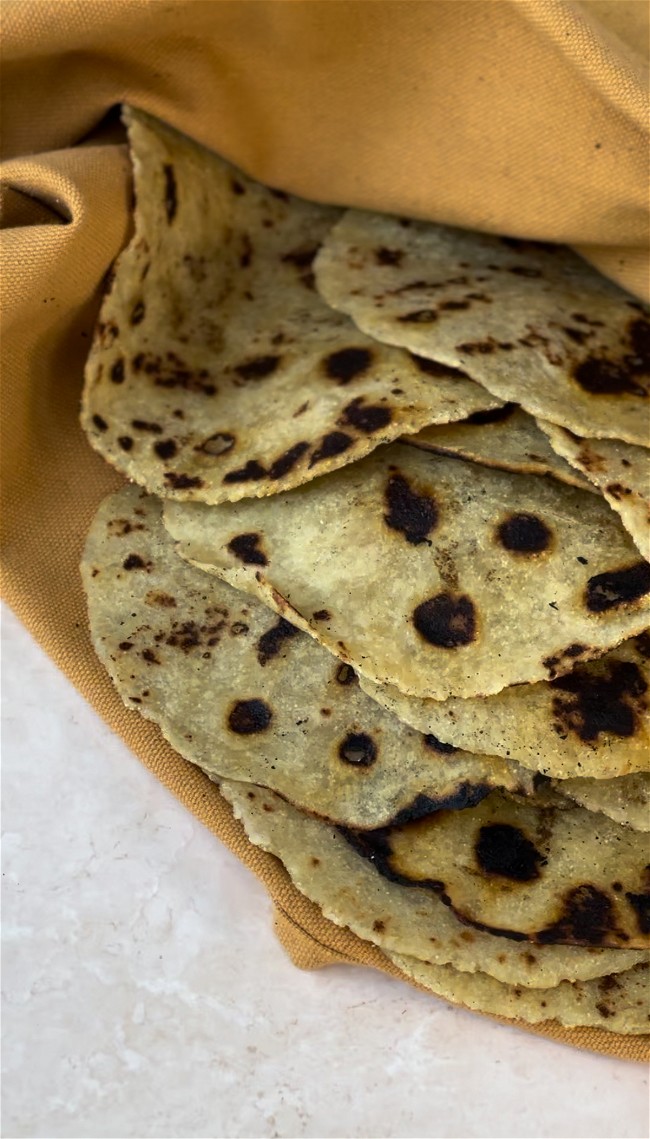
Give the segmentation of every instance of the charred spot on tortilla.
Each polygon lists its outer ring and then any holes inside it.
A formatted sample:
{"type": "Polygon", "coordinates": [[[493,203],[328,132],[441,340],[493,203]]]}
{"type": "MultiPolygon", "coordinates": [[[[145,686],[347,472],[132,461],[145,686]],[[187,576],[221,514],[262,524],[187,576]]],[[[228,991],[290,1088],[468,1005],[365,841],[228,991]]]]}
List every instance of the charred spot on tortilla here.
{"type": "Polygon", "coordinates": [[[578,384],[592,395],[612,395],[625,394],[646,397],[650,394],[650,320],[639,318],[630,323],[627,332],[629,339],[629,351],[618,357],[591,355],[574,367],[573,375],[578,384]]]}
{"type": "Polygon", "coordinates": [[[632,565],[618,570],[595,575],[589,579],[584,596],[587,609],[594,613],[605,612],[620,605],[633,603],[650,592],[650,564],[645,561],[638,561],[632,565]]]}
{"type": "Polygon", "coordinates": [[[194,649],[212,648],[219,643],[222,631],[226,622],[227,610],[221,609],[218,614],[211,616],[206,623],[200,625],[196,620],[178,620],[173,622],[170,633],[165,639],[165,643],[171,647],[180,649],[185,655],[189,655],[194,649]]]}
{"type": "MultiPolygon", "coordinates": [[[[546,927],[537,933],[534,940],[540,944],[552,944],[564,940],[569,943],[580,945],[596,945],[610,943],[611,935],[618,933],[612,901],[605,893],[590,884],[586,883],[570,890],[564,895],[561,914],[555,923],[546,927]]],[[[619,936],[623,942],[628,939],[623,935],[619,936]]]]}
{"type": "Polygon", "coordinates": [[[178,206],[177,189],[174,168],[172,164],[164,164],[163,168],[164,180],[164,199],[165,211],[168,224],[171,225],[176,215],[178,206]]]}
{"type": "Polygon", "coordinates": [[[503,346],[492,339],[486,339],[486,341],[466,341],[466,343],[458,345],[458,351],[468,355],[488,355],[503,346]]]}
{"type": "Polygon", "coordinates": [[[400,827],[443,811],[454,810],[464,810],[478,805],[493,789],[490,785],[472,783],[465,780],[459,783],[451,794],[437,798],[421,793],[406,807],[400,810],[390,821],[390,827],[400,827]]]}
{"type": "Polygon", "coordinates": [[[309,449],[309,444],[305,441],[299,441],[287,450],[286,452],[273,462],[269,470],[269,477],[272,479],[279,479],[289,472],[309,449]]]}
{"type": "Polygon", "coordinates": [[[281,361],[282,357],[278,355],[267,354],[252,358],[234,367],[234,371],[244,380],[253,380],[262,379],[267,377],[274,373],[281,361]]]}
{"type": "Polygon", "coordinates": [[[608,395],[629,394],[644,397],[648,396],[648,387],[637,380],[635,372],[628,369],[620,362],[603,357],[590,356],[575,367],[573,374],[575,379],[580,386],[591,395],[608,395]]]}
{"type": "Polygon", "coordinates": [[[415,628],[426,641],[439,648],[452,649],[468,645],[476,639],[476,607],[468,595],[455,595],[444,591],[424,601],[414,609],[413,620],[415,628]]]}
{"type": "Polygon", "coordinates": [[[257,698],[236,701],[229,712],[227,720],[228,725],[233,732],[240,735],[247,735],[260,733],[268,728],[272,720],[272,711],[264,700],[257,698]]]}
{"type": "Polygon", "coordinates": [[[117,443],[123,451],[128,452],[132,449],[134,442],[132,437],[124,435],[118,437],[117,443]]]}
{"type": "Polygon", "coordinates": [[[594,335],[592,329],[576,328],[572,326],[564,326],[563,329],[564,333],[575,343],[581,346],[585,344],[589,338],[590,338],[594,335]]]}
{"type": "Polygon", "coordinates": [[[284,618],[280,619],[268,630],[260,636],[257,645],[257,657],[260,665],[264,666],[281,651],[285,641],[289,640],[298,634],[299,630],[284,618]]]}
{"type": "Polygon", "coordinates": [[[551,681],[559,674],[566,672],[568,667],[572,667],[575,663],[577,658],[590,653],[589,646],[576,642],[574,642],[565,648],[548,657],[544,658],[542,662],[549,674],[549,678],[551,681]],[[566,662],[570,662],[569,666],[566,662]]]}
{"type": "Polygon", "coordinates": [[[341,760],[352,765],[363,767],[370,767],[377,759],[377,748],[375,742],[367,733],[359,732],[351,732],[339,743],[338,754],[341,760]]]}
{"type": "Polygon", "coordinates": [[[197,476],[191,476],[185,473],[172,471],[164,473],[164,477],[170,489],[179,490],[197,488],[203,486],[203,480],[197,476]]]}
{"type": "Polygon", "coordinates": [[[431,308],[426,308],[417,310],[399,316],[397,319],[400,323],[415,324],[430,324],[435,322],[438,318],[437,311],[431,308]]]}
{"type": "Polygon", "coordinates": [[[130,319],[130,323],[132,326],[136,326],[141,323],[145,316],[146,310],[144,302],[141,300],[136,303],[131,312],[130,319]]]}
{"type": "Polygon", "coordinates": [[[227,484],[238,483],[260,479],[265,477],[267,473],[263,466],[256,460],[249,460],[244,467],[229,472],[224,476],[222,481],[227,484]]]}
{"type": "Polygon", "coordinates": [[[415,545],[424,543],[437,524],[438,520],[438,508],[434,499],[429,495],[417,493],[402,474],[396,473],[390,476],[385,491],[385,500],[387,508],[384,519],[388,527],[403,534],[408,542],[415,545]]]}
{"type": "Polygon", "coordinates": [[[500,544],[507,550],[515,554],[528,555],[541,553],[550,547],[552,540],[552,534],[550,529],[542,519],[532,513],[513,513],[498,526],[497,537],[500,544]]]}
{"type": "Polygon", "coordinates": [[[343,432],[338,431],[334,431],[325,435],[322,439],[320,444],[312,454],[309,464],[310,468],[320,462],[338,455],[345,452],[351,445],[353,441],[351,436],[343,432]]]}
{"type": "Polygon", "coordinates": [[[139,569],[148,569],[151,567],[151,563],[146,561],[138,553],[131,553],[123,560],[123,568],[128,571],[139,569]]]}
{"type": "Polygon", "coordinates": [[[159,590],[151,590],[146,595],[144,600],[146,604],[151,606],[168,609],[177,607],[177,603],[175,598],[166,592],[159,590]]]}
{"type": "Polygon", "coordinates": [[[385,428],[392,420],[392,408],[373,405],[366,405],[363,397],[356,397],[345,409],[337,422],[340,427],[351,426],[367,434],[385,428]]]}
{"type": "Polygon", "coordinates": [[[475,845],[475,854],[477,863],[481,871],[487,875],[495,875],[519,882],[529,882],[540,877],[539,866],[545,864],[546,860],[526,835],[517,827],[508,824],[494,823],[480,828],[475,845]]]}
{"type": "Polygon", "coordinates": [[[268,565],[268,558],[260,546],[261,540],[261,534],[254,532],[248,532],[236,536],[229,541],[227,548],[246,565],[260,565],[264,566],[268,565]]]}
{"type": "Polygon", "coordinates": [[[377,264],[381,266],[399,266],[404,258],[404,251],[400,249],[390,248],[381,246],[375,249],[374,253],[377,264]]]}
{"type": "Polygon", "coordinates": [[[110,369],[110,379],[115,384],[121,384],[124,382],[125,374],[125,367],[123,357],[114,362],[110,369]]]}
{"type": "Polygon", "coordinates": [[[607,494],[611,495],[615,500],[619,501],[623,498],[632,494],[633,492],[631,487],[624,486],[620,483],[615,483],[607,484],[604,489],[607,494]]]}
{"type": "Polygon", "coordinates": [[[351,346],[337,351],[325,357],[323,362],[326,375],[344,386],[366,372],[373,362],[373,352],[367,348],[351,346]]]}
{"type": "Polygon", "coordinates": [[[554,693],[552,704],[557,734],[572,731],[585,742],[596,741],[601,733],[631,738],[639,726],[639,715],[647,709],[646,695],[648,686],[638,666],[632,661],[613,661],[603,676],[581,669],[550,682],[554,693]]]}
{"type": "Polygon", "coordinates": [[[104,418],[98,414],[92,416],[92,421],[95,427],[100,431],[104,432],[108,429],[108,425],[104,418]]]}
{"type": "Polygon", "coordinates": [[[454,300],[447,300],[449,301],[444,301],[439,304],[439,311],[461,311],[469,309],[470,305],[469,300],[458,301],[454,300]]]}
{"type": "Polygon", "coordinates": [[[177,453],[178,447],[176,442],[172,439],[167,439],[163,440],[159,440],[153,444],[153,448],[158,457],[162,460],[167,460],[174,457],[177,453]]]}
{"type": "Polygon", "coordinates": [[[626,892],[626,898],[636,914],[639,932],[644,935],[650,934],[650,893],[638,893],[626,892]]]}

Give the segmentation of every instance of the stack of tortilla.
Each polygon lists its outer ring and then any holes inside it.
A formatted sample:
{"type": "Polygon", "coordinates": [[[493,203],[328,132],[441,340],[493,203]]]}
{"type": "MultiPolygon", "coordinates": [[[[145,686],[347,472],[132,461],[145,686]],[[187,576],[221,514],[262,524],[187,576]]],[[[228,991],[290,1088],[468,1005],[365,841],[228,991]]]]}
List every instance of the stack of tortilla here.
{"type": "Polygon", "coordinates": [[[131,481],[101,505],[90,530],[82,566],[94,646],[127,706],[156,723],[176,750],[217,780],[252,842],[279,857],[296,885],[328,918],[380,947],[407,977],[464,1006],[533,1023],[549,1020],[631,1034],[648,1032],[650,761],[649,319],[643,307],[564,249],[308,203],[259,185],[218,157],[141,112],[126,111],[136,192],[134,237],[115,265],[88,362],[81,417],[89,441],[131,481]]]}

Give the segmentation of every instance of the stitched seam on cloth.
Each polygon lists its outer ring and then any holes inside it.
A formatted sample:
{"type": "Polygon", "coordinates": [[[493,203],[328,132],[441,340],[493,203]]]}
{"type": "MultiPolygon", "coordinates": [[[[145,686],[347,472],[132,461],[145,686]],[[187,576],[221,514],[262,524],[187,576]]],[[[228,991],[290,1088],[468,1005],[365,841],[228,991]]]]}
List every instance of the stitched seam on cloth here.
{"type": "Polygon", "coordinates": [[[347,964],[358,965],[361,963],[353,957],[339,949],[332,948],[325,941],[318,938],[306,929],[288,912],[280,902],[277,901],[274,903],[277,910],[282,916],[297,932],[310,940],[314,945],[323,950],[328,954],[334,954],[342,963],[347,964]]]}

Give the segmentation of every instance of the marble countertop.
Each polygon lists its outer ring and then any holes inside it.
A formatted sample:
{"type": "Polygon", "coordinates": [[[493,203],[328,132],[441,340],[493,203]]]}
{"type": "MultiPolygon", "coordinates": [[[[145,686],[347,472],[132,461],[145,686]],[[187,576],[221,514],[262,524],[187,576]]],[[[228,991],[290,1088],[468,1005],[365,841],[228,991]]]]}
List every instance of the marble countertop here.
{"type": "Polygon", "coordinates": [[[105,726],[5,608],[3,619],[3,1036],[3,1137],[157,1138],[286,1137],[402,1137],[639,1139],[648,1131],[647,1074],[642,1066],[584,1053],[505,1027],[452,1007],[372,971],[345,966],[308,974],[295,969],[273,937],[269,901],[260,884],[170,795],[105,726]]]}

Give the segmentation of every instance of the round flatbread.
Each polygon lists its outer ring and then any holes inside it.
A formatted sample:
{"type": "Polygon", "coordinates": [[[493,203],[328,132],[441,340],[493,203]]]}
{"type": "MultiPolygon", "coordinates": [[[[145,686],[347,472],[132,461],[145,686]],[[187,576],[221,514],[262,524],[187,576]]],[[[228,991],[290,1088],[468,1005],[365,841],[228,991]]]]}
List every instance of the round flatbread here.
{"type": "Polygon", "coordinates": [[[568,675],[532,684],[511,686],[488,698],[433,700],[404,695],[395,686],[379,685],[360,675],[361,687],[387,710],[419,731],[433,733],[445,742],[471,751],[511,758],[550,777],[608,780],[650,770],[650,635],[643,633],[612,650],[597,660],[577,665],[568,675]]]}
{"type": "Polygon", "coordinates": [[[563,982],[551,989],[532,990],[519,986],[506,985],[483,973],[463,974],[449,965],[443,966],[426,963],[397,954],[389,954],[390,959],[409,977],[436,995],[473,1010],[514,1019],[533,1024],[554,1020],[567,1027],[593,1027],[628,1035],[646,1034],[650,1029],[648,1007],[650,973],[647,964],[640,964],[631,970],[585,982],[563,982]]]}
{"type": "Polygon", "coordinates": [[[274,499],[209,507],[198,504],[167,503],[164,519],[181,555],[267,602],[376,684],[391,684],[409,695],[441,699],[490,695],[510,685],[557,677],[647,626],[650,615],[650,569],[604,500],[552,480],[500,471],[393,444],[342,470],[274,499]],[[256,558],[247,557],[245,544],[255,540],[256,558]]]}
{"type": "Polygon", "coordinates": [[[219,784],[252,842],[279,857],[297,888],[320,907],[326,917],[389,952],[402,953],[437,964],[450,964],[466,973],[484,972],[507,984],[546,989],[565,979],[585,980],[632,968],[648,959],[643,951],[587,948],[562,945],[533,946],[529,943],[496,936],[464,925],[430,890],[403,886],[380,875],[371,861],[362,858],[337,829],[304,814],[267,789],[226,781],[219,784]]]}
{"type": "Polygon", "coordinates": [[[643,557],[650,558],[650,454],[647,449],[617,440],[584,439],[548,421],[539,420],[539,427],[545,432],[554,450],[593,483],[620,516],[623,525],[633,538],[643,557]]]}
{"type": "Polygon", "coordinates": [[[311,638],[261,604],[181,560],[162,525],[160,501],[130,485],[103,502],[91,528],[82,565],[93,643],[126,705],[160,725],[165,736],[181,754],[211,774],[268,785],[303,808],[349,827],[371,828],[419,816],[442,806],[460,808],[475,803],[497,786],[531,795],[535,776],[515,763],[457,751],[404,725],[361,691],[352,668],[335,660],[311,638]]]}
{"type": "Polygon", "coordinates": [[[648,877],[646,837],[601,815],[597,817],[582,807],[542,808],[494,791],[476,807],[454,812],[442,811],[404,826],[348,836],[360,853],[371,860],[382,875],[407,886],[419,885],[435,890],[461,920],[474,927],[506,937],[519,937],[540,944],[568,944],[636,948],[650,947],[650,882],[648,877]]]}
{"type": "Polygon", "coordinates": [[[328,303],[351,316],[360,329],[376,338],[455,367],[462,368],[500,398],[583,435],[618,438],[649,447],[650,327],[647,308],[601,275],[566,248],[497,237],[434,224],[351,210],[334,226],[315,264],[317,286],[328,303]]]}
{"type": "Polygon", "coordinates": [[[590,811],[603,813],[616,822],[630,826],[634,829],[645,832],[650,831],[650,775],[643,772],[613,779],[605,780],[578,778],[558,781],[553,785],[559,791],[590,811]]]}
{"type": "Polygon", "coordinates": [[[118,260],[109,293],[104,300],[86,370],[81,421],[94,448],[130,478],[159,495],[210,502],[269,495],[357,459],[381,443],[429,424],[461,418],[478,409],[498,406],[500,401],[461,373],[368,339],[348,318],[326,306],[314,288],[310,261],[339,212],[265,188],[198,144],[140,111],[126,112],[135,181],[135,234],[118,260]]]}
{"type": "Polygon", "coordinates": [[[557,454],[534,419],[514,404],[505,404],[502,408],[477,412],[466,419],[452,424],[430,426],[411,436],[404,436],[403,442],[435,453],[456,456],[500,469],[540,475],[549,475],[573,486],[590,490],[594,489],[588,479],[557,454]]]}

